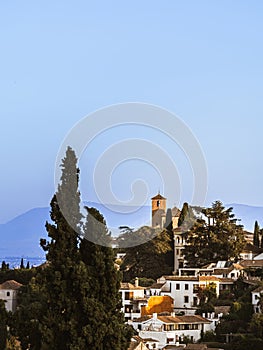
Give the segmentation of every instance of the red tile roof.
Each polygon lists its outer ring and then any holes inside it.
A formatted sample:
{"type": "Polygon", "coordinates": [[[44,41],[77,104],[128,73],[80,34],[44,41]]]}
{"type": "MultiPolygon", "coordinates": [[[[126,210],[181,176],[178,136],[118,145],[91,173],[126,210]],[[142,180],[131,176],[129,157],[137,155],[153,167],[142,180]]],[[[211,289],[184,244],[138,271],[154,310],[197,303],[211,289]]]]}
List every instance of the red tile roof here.
{"type": "Polygon", "coordinates": [[[151,200],[160,199],[166,199],[166,198],[159,194],[158,194],[150,199],[153,199],[151,200]]]}
{"type": "Polygon", "coordinates": [[[14,280],[9,280],[7,281],[3,282],[5,283],[0,284],[0,289],[11,290],[16,290],[18,289],[23,285],[14,280]]]}
{"type": "MultiPolygon", "coordinates": [[[[208,324],[212,322],[208,320],[199,315],[194,315],[174,316],[164,316],[158,315],[157,318],[164,323],[168,324],[172,324],[176,323],[176,324],[180,323],[180,324],[199,323],[206,323],[208,324]]],[[[134,322],[144,322],[150,319],[152,319],[152,316],[147,315],[136,319],[134,319],[134,322]]]]}
{"type": "Polygon", "coordinates": [[[122,282],[120,286],[120,290],[143,290],[146,288],[139,286],[137,287],[130,283],[122,282]]]}

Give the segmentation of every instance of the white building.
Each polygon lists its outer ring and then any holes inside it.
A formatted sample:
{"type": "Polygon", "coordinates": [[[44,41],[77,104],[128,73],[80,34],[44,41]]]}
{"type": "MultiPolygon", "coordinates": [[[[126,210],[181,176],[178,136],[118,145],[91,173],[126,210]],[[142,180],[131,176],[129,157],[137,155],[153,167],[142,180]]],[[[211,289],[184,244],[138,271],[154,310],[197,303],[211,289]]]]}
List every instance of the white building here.
{"type": "Polygon", "coordinates": [[[145,288],[140,286],[139,287],[138,281],[137,277],[134,285],[130,283],[121,283],[121,286],[119,291],[121,295],[122,301],[122,310],[124,313],[126,322],[134,318],[140,317],[141,313],[141,308],[143,305],[147,306],[147,300],[145,296],[145,288]]]}
{"type": "Polygon", "coordinates": [[[201,290],[213,285],[215,289],[217,296],[220,294],[220,291],[227,290],[232,290],[234,281],[234,279],[225,277],[224,278],[220,278],[216,276],[209,276],[163,276],[156,281],[158,282],[152,285],[153,286],[147,288],[145,292],[147,297],[151,295],[159,295],[163,296],[166,295],[171,297],[174,301],[174,312],[183,312],[186,314],[194,314],[200,302],[199,298],[199,294],[201,290]]]}
{"type": "Polygon", "coordinates": [[[260,313],[263,311],[260,308],[259,301],[260,297],[263,297],[263,286],[259,286],[261,287],[258,287],[254,290],[251,292],[252,298],[252,305],[255,313],[260,313]]]}
{"type": "Polygon", "coordinates": [[[259,254],[254,257],[254,260],[263,260],[263,253],[261,253],[259,254]]]}
{"type": "Polygon", "coordinates": [[[245,247],[244,248],[240,254],[241,259],[244,260],[253,260],[254,258],[255,257],[261,253],[262,253],[262,248],[259,248],[250,243],[246,243],[245,247]]]}
{"type": "Polygon", "coordinates": [[[179,269],[179,276],[214,276],[220,278],[230,278],[234,280],[237,280],[243,273],[244,267],[239,264],[231,263],[233,262],[223,261],[219,261],[216,263],[212,263],[207,266],[208,267],[198,268],[183,268],[179,269]]]}
{"type": "Polygon", "coordinates": [[[132,324],[135,330],[139,331],[139,336],[144,339],[149,338],[155,339],[159,341],[158,348],[161,349],[165,346],[169,344],[175,344],[182,343],[185,337],[189,338],[191,341],[195,342],[200,339],[202,331],[203,333],[210,329],[210,321],[198,315],[192,315],[178,316],[172,315],[170,316],[158,315],[155,313],[151,316],[146,316],[133,320],[132,324]]]}
{"type": "Polygon", "coordinates": [[[0,299],[4,300],[6,309],[8,311],[14,312],[16,308],[17,302],[17,297],[18,289],[23,285],[13,280],[9,280],[1,284],[0,285],[0,299]]]}

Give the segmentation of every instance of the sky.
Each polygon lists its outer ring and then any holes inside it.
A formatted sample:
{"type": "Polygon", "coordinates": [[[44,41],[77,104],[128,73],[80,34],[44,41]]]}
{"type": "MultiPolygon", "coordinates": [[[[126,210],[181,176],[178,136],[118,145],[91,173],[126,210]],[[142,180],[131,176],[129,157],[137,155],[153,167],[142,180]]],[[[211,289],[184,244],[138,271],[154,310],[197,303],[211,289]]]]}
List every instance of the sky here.
{"type": "MultiPolygon", "coordinates": [[[[246,1],[242,0],[126,1],[33,1],[26,0],[0,2],[0,94],[1,98],[0,109],[1,122],[0,137],[1,180],[0,187],[0,223],[4,223],[17,215],[35,207],[47,207],[55,191],[54,172],[58,151],[65,137],[81,119],[99,109],[119,103],[138,102],[156,105],[171,112],[183,121],[198,141],[205,157],[208,175],[206,205],[219,198],[224,203],[239,203],[262,206],[263,140],[262,134],[263,124],[263,3],[259,0],[246,1]]],[[[92,178],[94,164],[107,147],[132,135],[155,143],[174,154],[180,177],[186,180],[179,202],[191,201],[191,177],[188,173],[190,168],[176,145],[174,150],[160,133],[139,126],[129,129],[124,124],[109,134],[109,130],[97,137],[87,149],[80,162],[84,176],[81,185],[86,200],[97,201],[92,178]]],[[[145,176],[149,191],[146,204],[150,204],[150,197],[163,189],[158,171],[149,168],[149,164],[131,159],[114,170],[111,189],[125,201],[131,196],[130,185],[134,178],[145,176]]],[[[170,205],[177,201],[169,197],[170,205]]]]}

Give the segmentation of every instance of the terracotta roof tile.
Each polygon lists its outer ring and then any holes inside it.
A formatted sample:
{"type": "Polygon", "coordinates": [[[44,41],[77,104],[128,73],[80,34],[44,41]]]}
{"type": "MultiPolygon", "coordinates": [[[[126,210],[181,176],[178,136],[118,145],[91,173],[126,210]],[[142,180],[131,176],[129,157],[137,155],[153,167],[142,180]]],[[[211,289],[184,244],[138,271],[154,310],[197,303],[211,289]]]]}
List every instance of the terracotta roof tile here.
{"type": "Polygon", "coordinates": [[[161,195],[159,194],[161,193],[158,194],[150,199],[153,199],[151,200],[160,199],[167,199],[161,195]]]}
{"type": "Polygon", "coordinates": [[[252,267],[257,267],[259,268],[263,267],[263,260],[242,260],[239,264],[245,268],[252,267]]]}
{"type": "Polygon", "coordinates": [[[199,276],[199,280],[202,281],[220,281],[220,278],[213,276],[199,276]]]}
{"type": "Polygon", "coordinates": [[[130,283],[122,282],[120,286],[120,290],[143,290],[146,288],[139,286],[137,287],[130,283]]]}
{"type": "Polygon", "coordinates": [[[155,283],[153,284],[149,287],[146,289],[160,289],[166,284],[164,283],[155,283]]]}
{"type": "Polygon", "coordinates": [[[198,277],[196,276],[175,276],[171,275],[173,276],[163,276],[166,280],[173,281],[198,281],[198,277]]]}
{"type": "Polygon", "coordinates": [[[253,293],[258,293],[263,292],[263,286],[260,286],[258,287],[251,292],[253,293]]]}
{"type": "Polygon", "coordinates": [[[20,288],[23,285],[14,280],[9,280],[7,281],[3,282],[5,283],[0,284],[0,289],[3,289],[16,290],[20,288]]]}

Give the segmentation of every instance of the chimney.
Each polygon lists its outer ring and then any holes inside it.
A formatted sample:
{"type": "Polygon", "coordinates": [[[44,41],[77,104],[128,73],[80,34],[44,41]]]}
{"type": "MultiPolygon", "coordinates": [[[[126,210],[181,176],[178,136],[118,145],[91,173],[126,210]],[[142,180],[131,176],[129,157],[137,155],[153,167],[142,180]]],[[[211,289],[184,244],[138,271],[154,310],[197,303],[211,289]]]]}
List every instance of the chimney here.
{"type": "Polygon", "coordinates": [[[154,320],[157,320],[157,313],[153,313],[153,315],[152,315],[154,320]]]}
{"type": "Polygon", "coordinates": [[[135,279],[135,287],[139,287],[139,280],[137,276],[135,279]]]}

